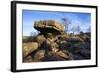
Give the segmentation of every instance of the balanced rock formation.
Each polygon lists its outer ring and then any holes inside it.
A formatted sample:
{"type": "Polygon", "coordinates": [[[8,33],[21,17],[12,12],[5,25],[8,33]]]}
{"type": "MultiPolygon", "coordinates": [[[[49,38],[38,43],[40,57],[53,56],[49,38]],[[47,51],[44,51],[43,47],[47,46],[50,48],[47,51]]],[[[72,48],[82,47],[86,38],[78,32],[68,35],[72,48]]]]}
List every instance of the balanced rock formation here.
{"type": "Polygon", "coordinates": [[[41,21],[36,21],[34,24],[34,28],[40,32],[39,34],[35,36],[31,36],[31,38],[27,39],[29,37],[24,37],[23,42],[23,50],[22,48],[23,54],[23,62],[40,62],[47,61],[45,62],[50,61],[58,61],[73,60],[77,60],[90,59],[91,57],[91,37],[90,33],[85,33],[81,32],[80,34],[74,35],[76,34],[66,33],[64,31],[64,25],[57,22],[58,21],[50,20],[39,20],[41,21]]]}
{"type": "Polygon", "coordinates": [[[63,33],[64,31],[64,26],[61,24],[53,20],[45,20],[43,21],[39,20],[41,21],[36,21],[34,24],[34,28],[41,32],[42,33],[47,33],[49,32],[54,33],[52,32],[57,33],[63,33]]]}
{"type": "Polygon", "coordinates": [[[41,21],[36,21],[34,24],[34,28],[39,31],[41,32],[36,36],[35,35],[35,39],[30,43],[32,43],[31,46],[29,44],[25,45],[27,44],[22,45],[24,46],[23,51],[24,62],[32,62],[30,61],[34,62],[49,61],[61,61],[68,60],[72,60],[73,58],[72,54],[66,50],[66,47],[65,49],[61,49],[60,44],[59,46],[59,42],[61,42],[61,41],[58,37],[64,33],[64,28],[63,24],[61,24],[53,20],[45,20],[41,21]]]}

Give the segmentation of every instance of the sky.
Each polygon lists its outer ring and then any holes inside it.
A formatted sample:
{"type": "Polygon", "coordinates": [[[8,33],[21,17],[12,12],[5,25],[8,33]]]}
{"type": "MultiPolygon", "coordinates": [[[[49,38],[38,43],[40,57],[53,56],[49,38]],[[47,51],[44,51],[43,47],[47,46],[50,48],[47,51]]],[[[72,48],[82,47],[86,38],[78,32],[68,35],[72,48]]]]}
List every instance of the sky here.
{"type": "Polygon", "coordinates": [[[86,32],[89,27],[90,27],[91,23],[91,13],[84,13],[80,12],[82,13],[76,12],[60,12],[56,11],[58,12],[54,11],[43,11],[29,10],[23,10],[22,13],[23,16],[22,17],[23,22],[22,20],[23,24],[23,36],[29,36],[31,32],[33,32],[37,34],[37,30],[35,29],[34,29],[33,25],[34,27],[34,22],[38,20],[54,20],[58,22],[63,24],[62,19],[63,18],[69,19],[67,20],[70,22],[69,26],[69,30],[68,28],[69,32],[73,32],[71,30],[73,27],[80,26],[81,31],[86,32]]]}

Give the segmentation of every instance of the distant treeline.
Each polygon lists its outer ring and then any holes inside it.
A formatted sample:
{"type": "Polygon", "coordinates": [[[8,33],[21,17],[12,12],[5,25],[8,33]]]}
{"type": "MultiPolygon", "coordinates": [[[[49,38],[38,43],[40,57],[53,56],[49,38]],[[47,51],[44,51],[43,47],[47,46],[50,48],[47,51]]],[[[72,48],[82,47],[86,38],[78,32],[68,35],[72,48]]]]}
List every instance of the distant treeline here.
{"type": "Polygon", "coordinates": [[[36,36],[23,36],[23,41],[22,39],[23,43],[32,42],[35,40],[36,36]]]}

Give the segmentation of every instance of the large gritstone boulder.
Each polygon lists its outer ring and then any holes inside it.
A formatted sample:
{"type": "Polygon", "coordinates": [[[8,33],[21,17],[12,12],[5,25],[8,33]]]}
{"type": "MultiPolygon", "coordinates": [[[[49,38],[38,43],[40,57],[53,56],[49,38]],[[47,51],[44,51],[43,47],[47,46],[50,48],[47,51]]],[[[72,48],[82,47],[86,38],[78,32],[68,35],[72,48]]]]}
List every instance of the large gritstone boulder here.
{"type": "Polygon", "coordinates": [[[44,21],[39,20],[41,21],[36,21],[34,24],[34,28],[41,32],[42,33],[46,33],[50,32],[55,33],[63,33],[64,32],[64,28],[63,24],[61,24],[53,20],[42,20],[44,21]]]}

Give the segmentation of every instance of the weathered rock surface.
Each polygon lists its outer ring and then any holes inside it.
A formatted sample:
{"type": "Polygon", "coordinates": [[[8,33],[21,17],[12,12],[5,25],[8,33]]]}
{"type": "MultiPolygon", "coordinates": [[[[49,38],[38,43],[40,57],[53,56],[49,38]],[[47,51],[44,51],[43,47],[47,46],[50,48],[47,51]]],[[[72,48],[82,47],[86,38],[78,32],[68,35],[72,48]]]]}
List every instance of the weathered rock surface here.
{"type": "Polygon", "coordinates": [[[39,47],[37,42],[32,42],[34,43],[26,43],[28,44],[23,43],[23,47],[22,52],[23,50],[23,57],[25,58],[26,57],[39,47]]]}
{"type": "Polygon", "coordinates": [[[43,21],[36,21],[34,25],[34,28],[43,33],[46,32],[46,33],[51,32],[53,33],[54,32],[58,33],[56,32],[60,33],[64,32],[64,26],[61,24],[55,21],[51,20],[45,20],[43,21]]]}

